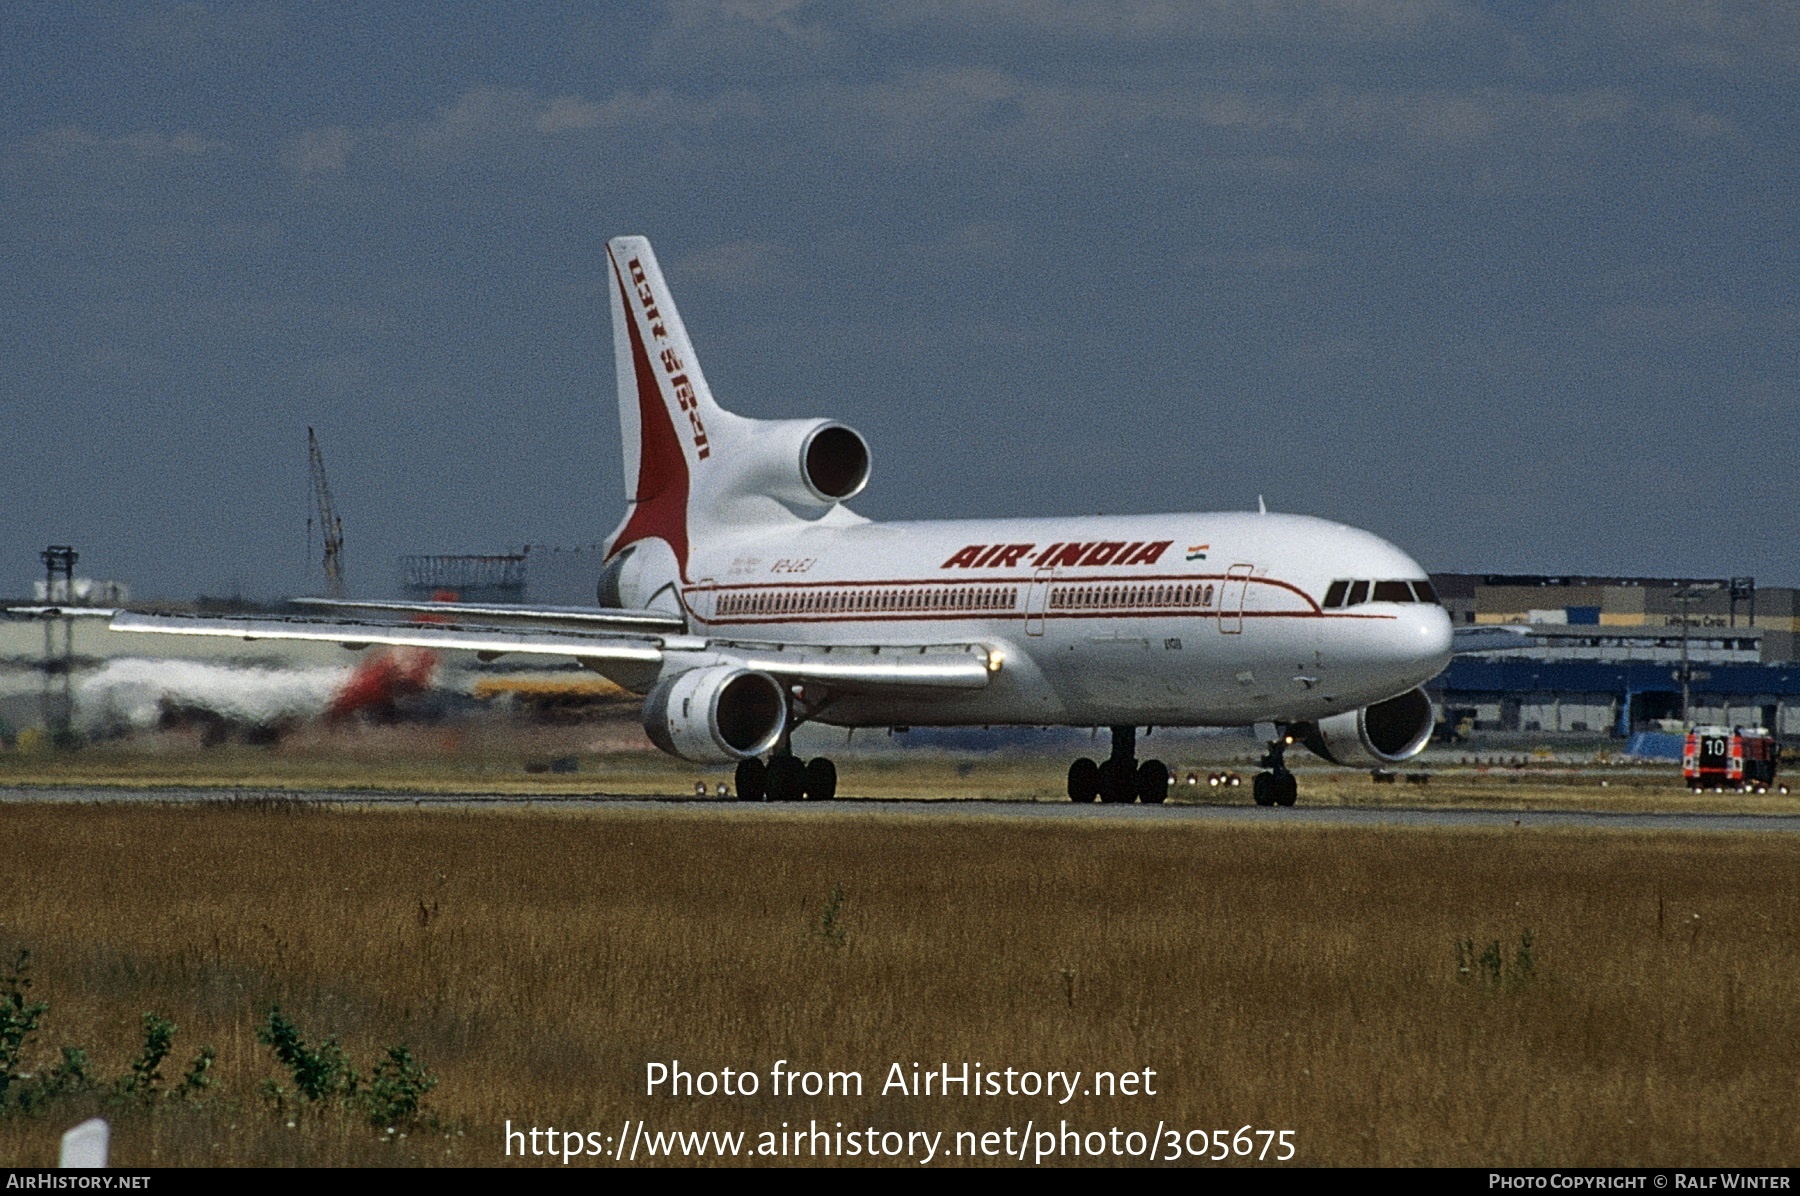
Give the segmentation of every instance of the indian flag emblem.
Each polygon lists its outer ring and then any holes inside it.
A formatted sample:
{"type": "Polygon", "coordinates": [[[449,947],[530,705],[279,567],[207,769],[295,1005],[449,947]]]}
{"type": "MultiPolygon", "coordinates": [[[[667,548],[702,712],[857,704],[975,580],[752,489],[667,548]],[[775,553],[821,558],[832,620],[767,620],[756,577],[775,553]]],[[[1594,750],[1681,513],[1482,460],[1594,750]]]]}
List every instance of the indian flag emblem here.
{"type": "Polygon", "coordinates": [[[1204,544],[1196,546],[1189,546],[1186,555],[1186,560],[1190,561],[1199,560],[1205,560],[1207,553],[1210,548],[1210,544],[1204,544]]]}

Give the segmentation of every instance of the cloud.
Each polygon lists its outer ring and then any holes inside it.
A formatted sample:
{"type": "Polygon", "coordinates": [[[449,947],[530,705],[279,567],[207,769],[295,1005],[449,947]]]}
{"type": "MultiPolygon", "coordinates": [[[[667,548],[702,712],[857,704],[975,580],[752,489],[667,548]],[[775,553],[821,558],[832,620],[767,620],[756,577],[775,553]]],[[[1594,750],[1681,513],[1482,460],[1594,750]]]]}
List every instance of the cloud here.
{"type": "Polygon", "coordinates": [[[1658,304],[1625,304],[1606,307],[1597,314],[1596,325],[1601,332],[1617,337],[1641,341],[1660,346],[1673,342],[1688,343],[1726,339],[1791,340],[1800,335],[1800,307],[1784,306],[1745,308],[1714,299],[1658,304]]]}
{"type": "Polygon", "coordinates": [[[524,89],[481,87],[469,89],[428,117],[361,129],[336,126],[306,130],[290,140],[280,155],[287,170],[301,177],[354,173],[360,164],[431,171],[563,151],[570,143],[600,146],[622,133],[666,139],[731,120],[740,125],[754,117],[755,103],[739,93],[702,100],[664,90],[620,90],[600,102],[572,93],[547,96],[524,89]]]}
{"type": "Polygon", "coordinates": [[[76,125],[65,125],[50,129],[25,141],[26,149],[45,158],[67,160],[80,158],[92,162],[103,162],[107,160],[149,163],[185,162],[229,152],[232,148],[229,143],[189,131],[170,133],[148,130],[113,136],[102,136],[76,125]]]}
{"type": "Polygon", "coordinates": [[[168,131],[149,129],[107,135],[77,124],[64,124],[21,139],[0,160],[19,197],[29,197],[64,208],[102,207],[119,208],[164,194],[169,187],[196,187],[216,178],[218,166],[237,153],[234,144],[189,130],[168,131]]]}
{"type": "Polygon", "coordinates": [[[789,252],[779,244],[764,240],[743,240],[722,244],[681,257],[670,269],[671,276],[679,283],[694,283],[718,289],[736,292],[783,289],[793,286],[798,280],[789,252]]]}
{"type": "Polygon", "coordinates": [[[286,17],[280,9],[266,3],[238,4],[218,8],[201,3],[183,3],[171,5],[146,6],[125,25],[126,36],[139,45],[169,56],[190,66],[223,56],[241,56],[275,47],[286,32],[286,17]]]}
{"type": "Polygon", "coordinates": [[[1582,33],[1600,36],[1625,49],[1638,51],[1677,66],[1791,81],[1791,71],[1800,65],[1800,6],[1784,0],[1580,0],[1563,8],[1560,21],[1582,33]]]}
{"type": "Polygon", "coordinates": [[[1428,34],[1464,29],[1484,22],[1470,6],[1450,0],[1264,0],[1248,3],[1238,0],[976,0],[916,0],[908,5],[892,6],[885,19],[895,23],[983,25],[1027,34],[1034,33],[1085,42],[1161,43],[1207,41],[1283,41],[1364,42],[1415,41],[1428,34]]]}
{"type": "Polygon", "coordinates": [[[599,126],[606,120],[606,112],[601,106],[576,96],[553,97],[534,121],[534,129],[541,134],[553,134],[566,131],[591,129],[599,126]]]}
{"type": "Polygon", "coordinates": [[[342,174],[355,139],[353,134],[342,126],[303,132],[288,145],[282,154],[283,161],[290,171],[302,177],[342,174]]]}
{"type": "Polygon", "coordinates": [[[799,0],[669,0],[665,7],[666,19],[652,38],[644,58],[656,76],[669,75],[681,80],[703,80],[714,86],[765,85],[773,80],[803,77],[843,65],[848,45],[859,39],[860,15],[842,7],[799,0]]]}

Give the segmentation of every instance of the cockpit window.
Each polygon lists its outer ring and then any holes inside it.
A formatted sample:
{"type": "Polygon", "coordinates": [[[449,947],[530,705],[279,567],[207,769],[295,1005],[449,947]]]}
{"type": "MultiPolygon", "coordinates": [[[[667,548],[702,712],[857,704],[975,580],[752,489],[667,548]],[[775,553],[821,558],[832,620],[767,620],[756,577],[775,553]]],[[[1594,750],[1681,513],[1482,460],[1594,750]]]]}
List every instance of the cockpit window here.
{"type": "Polygon", "coordinates": [[[1321,605],[1323,609],[1338,609],[1360,605],[1366,602],[1441,604],[1429,581],[1385,580],[1376,581],[1339,579],[1331,582],[1321,605]]]}

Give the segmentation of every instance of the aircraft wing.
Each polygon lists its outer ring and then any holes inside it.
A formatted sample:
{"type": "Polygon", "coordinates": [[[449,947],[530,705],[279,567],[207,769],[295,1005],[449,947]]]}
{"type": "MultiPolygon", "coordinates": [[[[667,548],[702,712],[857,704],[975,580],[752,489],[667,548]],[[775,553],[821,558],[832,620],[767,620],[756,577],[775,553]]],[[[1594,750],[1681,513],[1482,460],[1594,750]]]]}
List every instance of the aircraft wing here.
{"type": "Polygon", "coordinates": [[[520,651],[658,664],[663,650],[654,639],[612,634],[563,631],[531,631],[457,624],[380,622],[363,620],[273,616],[255,617],[216,617],[126,612],[115,615],[109,627],[112,631],[239,638],[243,640],[302,640],[336,642],[355,649],[375,644],[473,651],[490,657],[520,651]]]}
{"type": "Polygon", "coordinates": [[[378,645],[471,651],[487,661],[511,653],[567,656],[622,681],[651,679],[668,663],[684,669],[727,663],[766,672],[780,679],[848,689],[984,687],[1001,662],[997,653],[983,644],[950,644],[903,647],[839,645],[824,646],[715,640],[687,635],[485,625],[477,622],[398,622],[302,617],[215,617],[122,612],[109,624],[113,631],[222,637],[246,640],[299,640],[335,642],[353,650],[378,645]]]}

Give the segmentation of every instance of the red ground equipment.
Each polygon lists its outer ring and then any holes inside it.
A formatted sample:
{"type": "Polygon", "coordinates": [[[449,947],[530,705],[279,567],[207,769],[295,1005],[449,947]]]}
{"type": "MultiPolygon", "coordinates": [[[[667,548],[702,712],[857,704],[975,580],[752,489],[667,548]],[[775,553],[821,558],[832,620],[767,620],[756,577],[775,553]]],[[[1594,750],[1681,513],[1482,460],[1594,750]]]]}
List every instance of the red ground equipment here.
{"type": "Polygon", "coordinates": [[[1683,758],[1684,777],[1691,790],[1767,792],[1774,785],[1779,752],[1774,737],[1764,728],[1708,726],[1691,729],[1687,736],[1683,758]]]}

